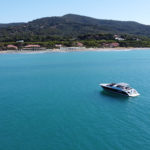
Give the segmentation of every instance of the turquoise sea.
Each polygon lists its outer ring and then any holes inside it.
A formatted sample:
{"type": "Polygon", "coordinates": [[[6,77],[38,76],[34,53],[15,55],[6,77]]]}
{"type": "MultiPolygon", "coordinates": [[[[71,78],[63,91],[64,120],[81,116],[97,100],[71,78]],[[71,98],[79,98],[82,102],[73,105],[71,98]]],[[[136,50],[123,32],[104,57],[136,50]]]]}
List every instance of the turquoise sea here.
{"type": "Polygon", "coordinates": [[[90,52],[47,53],[35,54],[1,54],[0,57],[0,150],[149,150],[150,148],[150,50],[136,50],[134,51],[112,51],[100,52],[96,51],[90,52]],[[106,94],[98,84],[107,82],[127,82],[141,94],[139,97],[129,98],[112,94],[106,94]]]}

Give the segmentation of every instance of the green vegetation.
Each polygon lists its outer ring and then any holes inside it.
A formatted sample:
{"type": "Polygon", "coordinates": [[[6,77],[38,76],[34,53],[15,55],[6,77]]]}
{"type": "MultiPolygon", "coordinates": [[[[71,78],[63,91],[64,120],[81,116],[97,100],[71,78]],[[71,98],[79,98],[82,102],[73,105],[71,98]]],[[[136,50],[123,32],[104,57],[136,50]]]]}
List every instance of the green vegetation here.
{"type": "Polygon", "coordinates": [[[61,45],[65,47],[72,47],[77,46],[77,43],[82,43],[84,47],[90,48],[91,47],[103,48],[106,47],[112,47],[111,44],[112,43],[117,43],[120,45],[116,47],[150,47],[150,40],[148,39],[133,40],[133,39],[128,40],[120,41],[113,39],[102,40],[90,39],[83,39],[81,40],[57,40],[42,42],[26,42],[22,43],[14,42],[0,42],[0,50],[5,50],[7,49],[7,45],[13,45],[18,47],[18,49],[22,49],[25,46],[30,44],[39,45],[42,47],[48,48],[49,49],[53,48],[57,48],[57,45],[61,45]]]}
{"type": "Polygon", "coordinates": [[[49,48],[55,48],[57,44],[62,44],[60,45],[70,47],[73,46],[77,46],[76,43],[78,42],[82,43],[86,47],[113,47],[110,43],[118,43],[120,47],[150,47],[150,26],[145,25],[134,22],[128,22],[108,20],[101,20],[83,16],[70,14],[60,17],[50,17],[38,19],[27,23],[0,24],[0,50],[7,49],[7,45],[15,45],[20,49],[25,46],[29,44],[37,44],[42,47],[49,48]],[[23,40],[26,42],[21,43],[15,42],[19,40],[23,40]],[[116,39],[116,35],[118,39],[119,38],[124,39],[122,40],[116,39]]]}

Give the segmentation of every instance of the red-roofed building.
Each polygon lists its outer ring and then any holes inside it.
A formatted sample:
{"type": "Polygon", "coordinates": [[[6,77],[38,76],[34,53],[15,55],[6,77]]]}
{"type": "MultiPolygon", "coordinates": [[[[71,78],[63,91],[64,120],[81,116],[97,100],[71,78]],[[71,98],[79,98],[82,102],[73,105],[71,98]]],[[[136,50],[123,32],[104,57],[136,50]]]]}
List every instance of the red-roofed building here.
{"type": "Polygon", "coordinates": [[[79,42],[77,42],[77,46],[79,47],[83,47],[83,43],[79,42]]]}
{"type": "Polygon", "coordinates": [[[27,45],[22,49],[25,50],[39,50],[41,48],[40,45],[36,45],[31,44],[27,45]]]}
{"type": "Polygon", "coordinates": [[[26,45],[25,48],[40,48],[40,45],[26,45]]]}
{"type": "Polygon", "coordinates": [[[116,43],[112,43],[111,42],[110,47],[119,47],[119,43],[115,42],[116,43]]]}
{"type": "Polygon", "coordinates": [[[7,45],[7,49],[10,50],[17,50],[19,48],[17,46],[13,45],[7,45]]]}
{"type": "Polygon", "coordinates": [[[121,46],[118,44],[120,43],[115,42],[113,43],[103,43],[103,47],[113,48],[121,46]]]}

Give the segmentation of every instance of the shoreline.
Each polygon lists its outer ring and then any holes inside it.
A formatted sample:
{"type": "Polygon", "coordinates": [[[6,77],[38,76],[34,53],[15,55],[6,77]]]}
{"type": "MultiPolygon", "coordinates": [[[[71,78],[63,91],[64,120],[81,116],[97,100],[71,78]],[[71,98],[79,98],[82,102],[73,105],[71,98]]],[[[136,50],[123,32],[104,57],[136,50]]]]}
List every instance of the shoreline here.
{"type": "Polygon", "coordinates": [[[50,53],[65,52],[79,52],[94,51],[104,52],[107,51],[125,51],[140,50],[150,50],[150,48],[136,48],[130,47],[126,48],[120,47],[116,47],[118,48],[89,48],[81,49],[83,48],[76,50],[66,50],[68,49],[64,50],[58,49],[54,49],[38,50],[8,50],[0,51],[0,54],[32,54],[36,53],[34,54],[39,53],[50,53]]]}

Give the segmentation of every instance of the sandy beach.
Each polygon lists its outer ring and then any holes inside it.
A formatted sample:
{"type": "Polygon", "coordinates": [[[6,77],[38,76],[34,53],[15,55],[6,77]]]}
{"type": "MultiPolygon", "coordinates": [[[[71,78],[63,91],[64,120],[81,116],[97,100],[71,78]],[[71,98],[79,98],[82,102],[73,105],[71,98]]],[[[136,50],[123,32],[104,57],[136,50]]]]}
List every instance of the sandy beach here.
{"type": "Polygon", "coordinates": [[[17,54],[15,53],[20,54],[24,54],[28,53],[26,54],[30,53],[28,54],[41,53],[48,53],[63,52],[72,52],[87,51],[124,51],[139,50],[150,50],[150,48],[131,48],[133,47],[125,48],[120,47],[116,48],[87,48],[81,49],[83,48],[76,50],[69,50],[65,49],[67,50],[63,49],[64,50],[58,49],[53,49],[39,50],[35,51],[37,50],[8,50],[0,51],[0,54],[17,54]]]}

